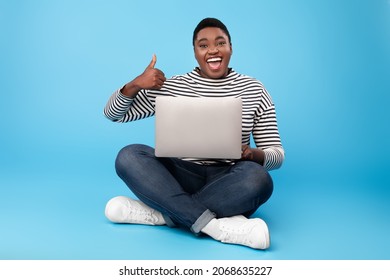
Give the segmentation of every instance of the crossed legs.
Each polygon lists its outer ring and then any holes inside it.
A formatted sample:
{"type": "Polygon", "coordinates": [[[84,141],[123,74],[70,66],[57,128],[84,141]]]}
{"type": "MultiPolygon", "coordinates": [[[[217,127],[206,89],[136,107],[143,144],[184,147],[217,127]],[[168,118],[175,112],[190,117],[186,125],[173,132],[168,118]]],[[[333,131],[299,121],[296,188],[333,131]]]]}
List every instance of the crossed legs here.
{"type": "MultiPolygon", "coordinates": [[[[245,219],[271,196],[273,188],[272,179],[264,168],[256,163],[248,161],[241,161],[231,166],[224,165],[218,166],[204,166],[174,158],[156,158],[151,147],[136,144],[127,146],[119,152],[116,162],[116,169],[118,175],[141,201],[125,202],[128,208],[120,208],[125,212],[129,212],[129,204],[140,213],[140,209],[147,209],[146,213],[152,213],[157,216],[156,224],[166,224],[170,226],[180,225],[188,228],[196,234],[203,232],[222,242],[237,243],[221,240],[226,232],[221,231],[221,225],[232,235],[236,231],[242,232],[244,227],[246,232],[255,230],[268,231],[264,222],[259,219],[245,219]],[[140,205],[135,206],[135,202],[140,205]]],[[[119,208],[111,201],[110,210],[119,208]]],[[[258,245],[263,247],[269,245],[269,240],[267,244],[258,245]]],[[[111,214],[111,220],[115,221],[111,214]]]]}

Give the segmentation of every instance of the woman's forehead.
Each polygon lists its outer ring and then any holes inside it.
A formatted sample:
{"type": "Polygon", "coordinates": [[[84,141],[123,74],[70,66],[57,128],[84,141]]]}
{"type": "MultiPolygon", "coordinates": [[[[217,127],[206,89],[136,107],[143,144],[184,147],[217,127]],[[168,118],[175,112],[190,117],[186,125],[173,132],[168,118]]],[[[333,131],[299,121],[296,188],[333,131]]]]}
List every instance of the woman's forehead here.
{"type": "Polygon", "coordinates": [[[217,27],[208,27],[201,29],[198,33],[196,39],[198,41],[205,39],[208,40],[214,40],[222,38],[227,39],[228,39],[228,37],[223,30],[217,27]]]}

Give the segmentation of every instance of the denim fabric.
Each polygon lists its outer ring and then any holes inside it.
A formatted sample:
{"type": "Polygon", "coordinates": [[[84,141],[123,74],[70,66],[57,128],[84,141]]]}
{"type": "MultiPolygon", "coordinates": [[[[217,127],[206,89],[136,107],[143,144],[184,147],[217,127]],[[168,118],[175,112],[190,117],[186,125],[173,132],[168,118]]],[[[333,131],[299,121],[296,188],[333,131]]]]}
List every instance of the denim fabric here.
{"type": "Polygon", "coordinates": [[[213,218],[227,217],[241,214],[248,216],[254,213],[260,205],[267,201],[273,192],[273,182],[268,172],[259,164],[249,161],[239,161],[233,165],[201,165],[176,158],[157,158],[154,154],[154,149],[148,146],[139,144],[134,144],[124,147],[119,153],[115,163],[117,173],[135,195],[146,204],[162,213],[166,219],[168,225],[181,225],[190,229],[195,233],[199,233],[204,226],[213,218]]]}

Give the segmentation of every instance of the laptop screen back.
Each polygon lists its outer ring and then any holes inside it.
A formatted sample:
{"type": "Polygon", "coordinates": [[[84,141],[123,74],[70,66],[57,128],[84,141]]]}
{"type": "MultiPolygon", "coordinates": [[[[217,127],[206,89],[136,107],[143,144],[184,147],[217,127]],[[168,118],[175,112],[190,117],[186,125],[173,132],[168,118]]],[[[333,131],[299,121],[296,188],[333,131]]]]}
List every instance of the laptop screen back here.
{"type": "Polygon", "coordinates": [[[242,120],[242,103],[240,98],[226,97],[217,98],[205,97],[200,98],[184,97],[168,97],[160,96],[156,98],[155,111],[155,154],[159,157],[187,157],[205,159],[239,159],[241,156],[242,120]]]}

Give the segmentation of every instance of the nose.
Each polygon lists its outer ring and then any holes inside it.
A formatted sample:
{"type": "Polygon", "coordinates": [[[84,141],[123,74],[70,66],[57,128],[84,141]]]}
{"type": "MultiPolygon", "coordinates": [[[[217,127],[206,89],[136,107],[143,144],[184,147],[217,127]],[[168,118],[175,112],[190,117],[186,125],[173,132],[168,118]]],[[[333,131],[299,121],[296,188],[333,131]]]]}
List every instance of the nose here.
{"type": "Polygon", "coordinates": [[[213,46],[215,47],[211,47],[208,49],[208,53],[210,54],[214,54],[219,52],[219,50],[217,46],[213,46]]]}

